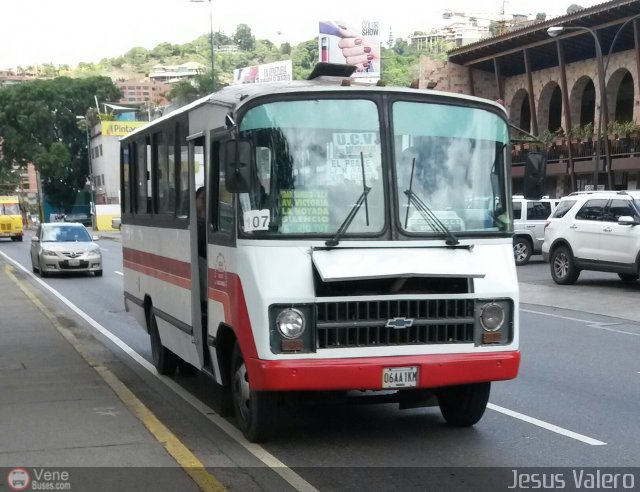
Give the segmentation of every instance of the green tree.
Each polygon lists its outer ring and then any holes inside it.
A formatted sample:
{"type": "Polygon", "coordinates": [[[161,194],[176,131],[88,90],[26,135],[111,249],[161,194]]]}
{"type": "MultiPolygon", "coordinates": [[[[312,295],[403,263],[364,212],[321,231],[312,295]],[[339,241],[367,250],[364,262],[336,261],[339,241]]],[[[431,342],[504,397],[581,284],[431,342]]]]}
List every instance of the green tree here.
{"type": "Polygon", "coordinates": [[[280,44],[280,53],[283,55],[290,55],[292,50],[291,44],[287,42],[280,44]]]}
{"type": "Polygon", "coordinates": [[[3,148],[4,158],[0,164],[0,168],[23,168],[32,161],[41,175],[44,193],[51,198],[52,204],[68,212],[75,200],[77,192],[85,186],[89,172],[87,142],[85,130],[78,128],[76,116],[86,115],[88,109],[94,105],[94,96],[103,101],[117,101],[121,95],[109,77],[92,77],[80,79],[60,77],[50,80],[38,80],[13,86],[0,90],[0,133],[4,138],[3,148]]]}
{"type": "Polygon", "coordinates": [[[59,210],[66,212],[70,211],[76,199],[77,192],[83,188],[86,181],[86,175],[80,180],[77,174],[77,168],[72,157],[70,150],[67,145],[61,142],[53,142],[49,148],[41,147],[34,160],[40,173],[44,193],[50,203],[59,210]]]}
{"type": "Polygon", "coordinates": [[[567,9],[567,14],[572,14],[582,9],[585,8],[577,4],[571,4],[567,9]]]}
{"type": "Polygon", "coordinates": [[[256,43],[255,38],[252,34],[251,28],[246,24],[239,24],[236,29],[236,33],[233,37],[235,44],[237,44],[240,50],[246,51],[250,51],[254,49],[256,43]]]}
{"type": "Polygon", "coordinates": [[[14,168],[6,167],[0,167],[0,195],[14,195],[19,186],[20,178],[19,173],[14,168]]]}
{"type": "Polygon", "coordinates": [[[313,39],[299,44],[293,49],[291,55],[293,70],[293,78],[299,80],[306,79],[315,65],[318,61],[318,45],[317,40],[313,39]]]}
{"type": "Polygon", "coordinates": [[[189,81],[183,80],[173,84],[170,90],[166,95],[167,99],[179,105],[187,104],[197,99],[199,95],[199,92],[197,87],[189,81]]]}
{"type": "Polygon", "coordinates": [[[541,13],[537,13],[535,18],[537,22],[538,21],[542,21],[546,20],[546,18],[547,14],[543,12],[541,13]]]}

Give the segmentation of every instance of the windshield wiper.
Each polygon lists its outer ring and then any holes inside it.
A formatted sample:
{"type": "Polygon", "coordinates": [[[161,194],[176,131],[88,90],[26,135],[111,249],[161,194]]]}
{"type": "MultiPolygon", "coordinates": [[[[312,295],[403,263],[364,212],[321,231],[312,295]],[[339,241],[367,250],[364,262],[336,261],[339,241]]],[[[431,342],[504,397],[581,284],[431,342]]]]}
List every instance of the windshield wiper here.
{"type": "MultiPolygon", "coordinates": [[[[408,197],[409,201],[414,205],[414,207],[421,215],[433,230],[443,233],[446,237],[445,243],[450,246],[455,246],[461,243],[459,240],[433,212],[412,190],[409,189],[404,192],[408,197]]],[[[405,223],[405,230],[407,226],[407,223],[405,223]]]]}
{"type": "Polygon", "coordinates": [[[343,222],[334,236],[325,242],[325,246],[332,247],[337,246],[341,237],[342,237],[352,222],[364,202],[365,206],[366,220],[366,225],[369,226],[369,218],[367,196],[371,189],[371,187],[366,186],[366,181],[363,152],[360,153],[361,160],[362,176],[363,190],[360,196],[343,222]]]}
{"type": "Polygon", "coordinates": [[[409,205],[413,204],[415,209],[420,213],[423,218],[434,231],[438,231],[446,235],[446,239],[445,243],[449,246],[457,246],[460,242],[458,239],[433,212],[412,190],[415,167],[415,157],[413,158],[409,189],[403,191],[408,198],[407,211],[405,221],[405,229],[407,229],[409,214],[409,205]]]}
{"type": "MultiPolygon", "coordinates": [[[[340,239],[346,231],[352,222],[362,205],[366,200],[366,198],[371,189],[372,188],[364,186],[364,189],[356,203],[354,205],[342,224],[334,236],[330,239],[325,242],[325,246],[333,247],[338,245],[340,239]]],[[[369,225],[368,216],[367,218],[367,225],[369,225]]]]}

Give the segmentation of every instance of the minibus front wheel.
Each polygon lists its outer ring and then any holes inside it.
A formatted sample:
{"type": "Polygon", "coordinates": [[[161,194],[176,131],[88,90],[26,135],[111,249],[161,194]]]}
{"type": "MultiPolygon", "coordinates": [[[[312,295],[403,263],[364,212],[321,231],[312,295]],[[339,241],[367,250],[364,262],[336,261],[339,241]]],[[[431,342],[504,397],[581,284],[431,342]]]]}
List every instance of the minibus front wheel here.
{"type": "Polygon", "coordinates": [[[274,428],[276,413],[276,394],[269,392],[252,390],[242,353],[236,341],[233,351],[231,367],[231,393],[236,420],[239,428],[250,442],[262,442],[269,438],[274,428]]]}
{"type": "Polygon", "coordinates": [[[448,424],[457,427],[468,427],[477,423],[482,417],[485,411],[489,398],[491,382],[479,383],[453,386],[441,388],[437,392],[438,403],[442,414],[448,424]]]}

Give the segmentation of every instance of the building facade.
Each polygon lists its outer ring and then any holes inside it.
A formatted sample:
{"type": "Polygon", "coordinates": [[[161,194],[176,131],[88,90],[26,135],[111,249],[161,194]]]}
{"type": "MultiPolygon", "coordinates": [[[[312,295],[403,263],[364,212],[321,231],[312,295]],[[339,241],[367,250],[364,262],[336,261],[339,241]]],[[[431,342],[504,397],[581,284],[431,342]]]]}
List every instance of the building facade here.
{"type": "Polygon", "coordinates": [[[541,142],[535,144],[520,142],[514,144],[512,151],[514,189],[520,192],[526,154],[533,149],[546,153],[548,158],[546,192],[551,196],[562,196],[572,191],[593,188],[640,189],[640,93],[640,0],[613,0],[564,16],[537,22],[495,37],[451,50],[445,62],[423,59],[421,65],[420,86],[473,95],[502,101],[513,125],[537,136],[541,142]],[[596,137],[600,125],[601,139],[596,137]],[[601,73],[605,84],[599,83],[601,73]]]}
{"type": "Polygon", "coordinates": [[[171,88],[170,84],[147,78],[140,78],[136,79],[119,79],[114,83],[122,93],[122,97],[119,101],[120,103],[135,104],[152,104],[156,106],[164,106],[168,105],[168,101],[165,96],[171,88]]]}

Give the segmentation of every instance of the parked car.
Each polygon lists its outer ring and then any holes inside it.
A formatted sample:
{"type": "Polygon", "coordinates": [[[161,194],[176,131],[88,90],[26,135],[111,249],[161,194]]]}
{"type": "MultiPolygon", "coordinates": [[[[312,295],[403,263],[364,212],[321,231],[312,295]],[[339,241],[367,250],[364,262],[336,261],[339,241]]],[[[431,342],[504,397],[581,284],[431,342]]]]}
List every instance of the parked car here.
{"type": "Polygon", "coordinates": [[[547,218],[552,214],[560,200],[546,197],[536,200],[525,199],[523,195],[514,195],[512,201],[514,217],[514,226],[513,249],[516,265],[523,265],[528,263],[532,255],[537,254],[541,254],[544,237],[544,229],[547,218]]]}
{"type": "Polygon", "coordinates": [[[31,243],[31,256],[32,268],[34,272],[39,272],[41,276],[45,277],[52,273],[92,272],[97,276],[102,276],[103,272],[102,265],[102,254],[100,248],[95,242],[98,238],[92,237],[86,227],[80,223],[40,223],[31,243]]]}
{"type": "Polygon", "coordinates": [[[550,263],[551,276],[557,284],[574,284],[582,270],[588,270],[617,273],[622,281],[636,281],[640,275],[639,264],[640,250],[640,195],[639,191],[604,191],[572,193],[561,200],[545,226],[545,237],[542,249],[543,258],[550,263]]]}

